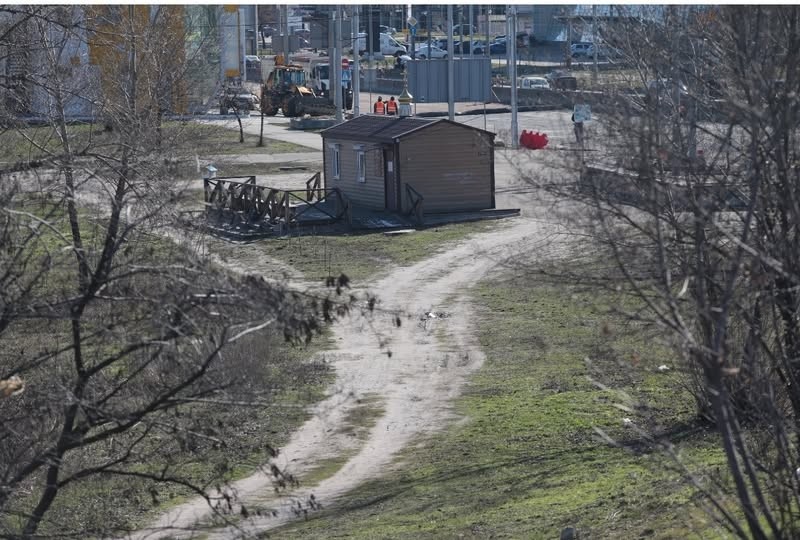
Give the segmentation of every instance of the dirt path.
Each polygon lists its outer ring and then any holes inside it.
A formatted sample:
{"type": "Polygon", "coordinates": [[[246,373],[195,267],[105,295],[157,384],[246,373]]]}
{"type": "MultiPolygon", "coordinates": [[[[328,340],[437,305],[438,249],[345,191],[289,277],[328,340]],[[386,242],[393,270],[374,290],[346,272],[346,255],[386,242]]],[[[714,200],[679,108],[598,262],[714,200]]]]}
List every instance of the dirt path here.
{"type": "MultiPolygon", "coordinates": [[[[293,518],[297,501],[307,499],[312,493],[317,500],[328,506],[340,495],[387,470],[401,449],[415,438],[441,428],[452,415],[450,407],[467,375],[482,364],[483,356],[476,339],[475,324],[467,300],[468,288],[497,268],[498,262],[527,250],[543,251],[552,246],[553,226],[530,218],[518,218],[499,230],[479,235],[445,252],[407,268],[399,268],[370,288],[381,298],[378,312],[371,321],[359,318],[346,319],[334,326],[338,349],[325,354],[335,367],[337,379],[327,399],[318,404],[311,419],[295,432],[275,463],[300,476],[321,460],[345,453],[353,455],[335,474],[315,486],[304,486],[279,499],[274,498],[270,477],[259,472],[234,484],[236,495],[250,508],[257,506],[280,509],[277,517],[251,518],[232,528],[214,531],[211,538],[231,538],[275,527],[293,518]],[[363,444],[358,445],[348,436],[345,421],[348,412],[365,398],[376,398],[385,409],[363,444]],[[392,328],[396,310],[404,313],[401,328],[392,328]],[[445,312],[447,317],[425,318],[431,312],[445,312]],[[379,346],[384,337],[389,339],[387,347],[379,346]]],[[[135,538],[151,538],[188,530],[210,513],[205,500],[195,500],[170,510],[148,531],[141,531],[135,538]]]]}

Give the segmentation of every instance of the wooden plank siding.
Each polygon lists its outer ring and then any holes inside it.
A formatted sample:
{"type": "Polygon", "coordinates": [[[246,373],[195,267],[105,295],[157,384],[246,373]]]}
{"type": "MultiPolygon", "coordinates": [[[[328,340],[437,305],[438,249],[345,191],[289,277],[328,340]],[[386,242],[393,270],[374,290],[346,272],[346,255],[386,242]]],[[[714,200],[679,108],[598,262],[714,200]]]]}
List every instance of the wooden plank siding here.
{"type": "Polygon", "coordinates": [[[494,207],[493,147],[491,135],[474,130],[447,123],[440,123],[411,133],[400,139],[398,164],[403,211],[409,207],[404,184],[408,183],[424,197],[424,213],[437,213],[480,210],[494,207]]]}
{"type": "Polygon", "coordinates": [[[385,209],[383,146],[374,142],[345,140],[340,140],[325,138],[323,147],[326,184],[328,188],[339,188],[351,203],[366,208],[381,210],[385,209]],[[354,147],[363,146],[366,160],[366,181],[362,183],[357,180],[357,151],[354,147]],[[341,174],[339,179],[334,178],[333,150],[330,146],[334,144],[339,145],[340,153],[341,174]]]}

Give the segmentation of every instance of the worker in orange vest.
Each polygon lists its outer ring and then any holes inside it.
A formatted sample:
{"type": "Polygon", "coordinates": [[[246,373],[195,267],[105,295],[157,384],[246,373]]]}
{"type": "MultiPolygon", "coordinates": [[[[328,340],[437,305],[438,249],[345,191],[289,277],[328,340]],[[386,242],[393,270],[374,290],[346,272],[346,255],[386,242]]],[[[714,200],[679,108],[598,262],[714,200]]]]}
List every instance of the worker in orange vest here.
{"type": "Polygon", "coordinates": [[[381,96],[378,96],[377,101],[374,105],[373,112],[376,114],[385,114],[385,105],[383,101],[381,96]]]}
{"type": "Polygon", "coordinates": [[[389,115],[397,115],[398,111],[397,102],[396,102],[394,97],[392,95],[387,103],[386,101],[386,114],[389,115]]]}

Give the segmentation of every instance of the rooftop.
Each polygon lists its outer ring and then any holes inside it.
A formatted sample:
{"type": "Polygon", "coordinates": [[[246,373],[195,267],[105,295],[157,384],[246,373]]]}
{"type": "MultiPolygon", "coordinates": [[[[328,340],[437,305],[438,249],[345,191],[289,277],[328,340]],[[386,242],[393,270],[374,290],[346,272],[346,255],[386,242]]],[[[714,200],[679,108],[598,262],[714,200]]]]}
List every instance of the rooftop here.
{"type": "MultiPolygon", "coordinates": [[[[416,130],[438,123],[444,122],[461,127],[482,132],[480,129],[444,119],[437,119],[414,117],[400,117],[380,115],[363,115],[323,130],[320,134],[324,137],[349,140],[363,140],[367,139],[379,142],[391,142],[416,130]]],[[[494,133],[486,132],[493,137],[494,133]]]]}
{"type": "Polygon", "coordinates": [[[367,138],[386,142],[390,142],[395,138],[437,121],[436,119],[429,119],[413,117],[400,117],[380,115],[363,115],[321,131],[323,137],[332,137],[340,139],[354,139],[359,140],[367,138]]]}

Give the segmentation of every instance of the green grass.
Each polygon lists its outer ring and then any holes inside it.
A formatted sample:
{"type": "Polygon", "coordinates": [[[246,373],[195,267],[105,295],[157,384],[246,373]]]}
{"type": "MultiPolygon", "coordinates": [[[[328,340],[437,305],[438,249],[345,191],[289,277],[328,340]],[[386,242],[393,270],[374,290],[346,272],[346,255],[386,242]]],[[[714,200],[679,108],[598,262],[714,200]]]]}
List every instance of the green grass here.
{"type": "MultiPolygon", "coordinates": [[[[327,234],[265,239],[249,245],[263,255],[280,261],[291,266],[302,274],[307,280],[319,282],[331,275],[336,276],[344,272],[356,286],[385,274],[394,266],[409,266],[453,245],[471,235],[504,226],[508,222],[492,220],[468,223],[454,224],[419,230],[405,235],[387,236],[380,232],[357,234],[327,234]]],[[[234,257],[239,245],[226,243],[217,245],[215,250],[224,257],[234,257]]]]}
{"type": "MultiPolygon", "coordinates": [[[[259,136],[245,133],[245,142],[240,144],[238,129],[230,129],[217,125],[203,124],[189,122],[164,122],[162,131],[163,149],[191,158],[195,156],[263,154],[306,152],[315,150],[310,148],[292,143],[264,138],[264,146],[257,146],[259,136]]],[[[0,130],[0,162],[14,162],[34,160],[46,157],[51,153],[58,155],[63,151],[55,130],[48,126],[0,130]]],[[[118,133],[104,130],[102,124],[75,124],[68,126],[67,131],[73,151],[80,152],[87,148],[107,148],[118,140],[118,133]]]]}
{"type": "Polygon", "coordinates": [[[404,470],[367,483],[343,500],[341,506],[320,512],[306,521],[271,532],[271,538],[350,538],[379,539],[430,538],[557,538],[564,527],[575,526],[584,538],[705,538],[712,532],[710,519],[694,504],[695,495],[669,457],[643,443],[634,431],[623,426],[622,418],[627,416],[646,428],[670,432],[679,445],[683,462],[702,476],[724,463],[714,435],[693,428],[692,398],[676,389],[677,373],[658,373],[653,367],[669,361],[669,355],[644,328],[604,335],[600,327],[608,321],[600,304],[609,300],[525,281],[483,283],[473,291],[479,307],[480,339],[488,360],[474,377],[455,407],[467,419],[439,435],[428,438],[403,453],[404,470]],[[648,412],[622,412],[613,405],[620,402],[619,392],[601,390],[589,380],[588,356],[593,377],[631,395],[647,394],[654,399],[648,412]],[[607,445],[595,433],[599,427],[610,437],[638,451],[607,445]],[[629,361],[635,353],[638,365],[635,369],[629,361]]]}
{"type": "Polygon", "coordinates": [[[196,140],[199,144],[195,151],[202,156],[209,155],[269,154],[282,153],[313,152],[315,149],[288,142],[264,138],[264,146],[257,146],[259,136],[245,132],[244,136],[245,142],[240,144],[238,127],[234,128],[223,127],[218,125],[188,123],[181,127],[188,140],[196,140]]]}

